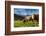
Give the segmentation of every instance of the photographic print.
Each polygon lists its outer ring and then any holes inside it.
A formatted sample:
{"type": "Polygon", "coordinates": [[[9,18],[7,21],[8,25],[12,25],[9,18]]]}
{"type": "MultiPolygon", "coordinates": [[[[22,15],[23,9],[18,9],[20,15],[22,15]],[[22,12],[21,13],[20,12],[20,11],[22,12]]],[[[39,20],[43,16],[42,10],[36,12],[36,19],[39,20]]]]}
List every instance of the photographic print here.
{"type": "Polygon", "coordinates": [[[14,8],[14,27],[38,27],[39,25],[39,9],[33,9],[21,8],[14,8]]]}
{"type": "Polygon", "coordinates": [[[27,34],[40,33],[44,33],[45,31],[45,10],[44,3],[40,3],[30,2],[23,2],[11,1],[5,1],[5,33],[6,35],[10,35],[23,34],[27,34]]]}

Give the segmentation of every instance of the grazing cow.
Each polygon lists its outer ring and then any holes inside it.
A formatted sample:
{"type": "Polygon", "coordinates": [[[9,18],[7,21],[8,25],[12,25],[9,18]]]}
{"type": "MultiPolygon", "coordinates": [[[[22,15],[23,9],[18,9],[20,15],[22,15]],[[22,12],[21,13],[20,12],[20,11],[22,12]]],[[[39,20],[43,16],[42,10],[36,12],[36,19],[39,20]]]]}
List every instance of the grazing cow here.
{"type": "Polygon", "coordinates": [[[31,18],[30,20],[31,16],[26,16],[23,21],[23,22],[27,22],[31,20],[31,18]]]}
{"type": "Polygon", "coordinates": [[[37,25],[39,20],[39,15],[38,14],[34,14],[31,16],[26,16],[23,21],[23,22],[27,22],[30,21],[34,22],[34,23],[36,27],[36,23],[37,25]]]}

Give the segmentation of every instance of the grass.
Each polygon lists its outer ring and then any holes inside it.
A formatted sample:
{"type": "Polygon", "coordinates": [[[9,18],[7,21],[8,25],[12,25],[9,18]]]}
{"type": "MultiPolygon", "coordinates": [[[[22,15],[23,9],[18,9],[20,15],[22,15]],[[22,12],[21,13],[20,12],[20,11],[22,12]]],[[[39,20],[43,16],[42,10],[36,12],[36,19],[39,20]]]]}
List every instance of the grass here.
{"type": "MultiPolygon", "coordinates": [[[[18,20],[16,21],[14,21],[14,27],[35,27],[35,25],[32,21],[25,22],[18,20]]],[[[36,25],[37,27],[38,25],[39,24],[36,25]]]]}

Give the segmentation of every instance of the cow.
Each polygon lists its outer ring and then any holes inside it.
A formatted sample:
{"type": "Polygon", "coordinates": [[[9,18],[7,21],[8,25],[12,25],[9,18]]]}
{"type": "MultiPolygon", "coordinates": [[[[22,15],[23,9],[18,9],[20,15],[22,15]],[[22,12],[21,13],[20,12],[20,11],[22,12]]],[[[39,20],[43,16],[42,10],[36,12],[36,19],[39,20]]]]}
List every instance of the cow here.
{"type": "Polygon", "coordinates": [[[31,20],[33,18],[30,16],[26,16],[25,18],[24,16],[23,22],[27,22],[31,20]]]}
{"type": "Polygon", "coordinates": [[[39,14],[33,14],[32,16],[32,20],[34,23],[36,27],[39,21],[39,14]]]}
{"type": "Polygon", "coordinates": [[[34,14],[31,16],[26,16],[23,21],[24,22],[32,21],[35,25],[36,26],[38,24],[39,20],[39,14],[34,14]]]}

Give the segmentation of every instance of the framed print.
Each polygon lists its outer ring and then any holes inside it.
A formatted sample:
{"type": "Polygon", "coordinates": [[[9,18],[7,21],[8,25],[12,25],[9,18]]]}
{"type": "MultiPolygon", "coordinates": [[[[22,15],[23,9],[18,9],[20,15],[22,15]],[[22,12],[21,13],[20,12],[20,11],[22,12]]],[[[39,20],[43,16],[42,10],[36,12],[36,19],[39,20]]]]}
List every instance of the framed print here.
{"type": "Polygon", "coordinates": [[[30,2],[25,2],[13,1],[5,1],[5,34],[8,35],[13,35],[17,34],[15,35],[20,34],[27,34],[40,33],[44,33],[45,31],[45,8],[44,3],[40,3],[30,2]]]}

